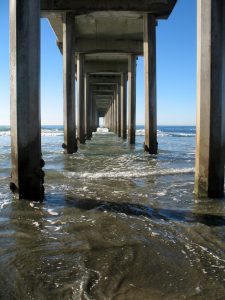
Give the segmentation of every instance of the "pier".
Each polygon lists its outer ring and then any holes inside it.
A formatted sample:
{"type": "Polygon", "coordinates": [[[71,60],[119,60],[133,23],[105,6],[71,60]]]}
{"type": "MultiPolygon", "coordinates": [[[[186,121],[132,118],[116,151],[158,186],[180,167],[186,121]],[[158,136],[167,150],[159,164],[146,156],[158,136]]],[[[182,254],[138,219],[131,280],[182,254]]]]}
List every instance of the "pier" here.
{"type": "MultiPolygon", "coordinates": [[[[104,118],[105,126],[123,139],[127,139],[129,144],[135,144],[136,114],[136,61],[140,55],[144,57],[145,105],[145,142],[144,149],[147,153],[156,155],[158,151],[157,133],[156,58],[156,27],[159,20],[169,18],[177,0],[144,0],[140,1],[122,0],[105,1],[95,0],[10,0],[10,46],[11,86],[11,126],[12,148],[12,176],[10,187],[20,198],[31,199],[41,199],[44,195],[44,163],[41,152],[40,109],[40,17],[47,18],[56,35],[56,46],[63,55],[64,137],[63,147],[66,154],[73,154],[87,139],[91,139],[92,135],[99,125],[99,118],[104,118]],[[77,91],[75,91],[75,80],[77,80],[77,91]]],[[[224,194],[224,159],[225,147],[224,140],[225,118],[224,80],[225,60],[225,4],[220,0],[198,0],[198,55],[197,132],[195,192],[198,197],[215,197],[222,198],[224,194]]]]}

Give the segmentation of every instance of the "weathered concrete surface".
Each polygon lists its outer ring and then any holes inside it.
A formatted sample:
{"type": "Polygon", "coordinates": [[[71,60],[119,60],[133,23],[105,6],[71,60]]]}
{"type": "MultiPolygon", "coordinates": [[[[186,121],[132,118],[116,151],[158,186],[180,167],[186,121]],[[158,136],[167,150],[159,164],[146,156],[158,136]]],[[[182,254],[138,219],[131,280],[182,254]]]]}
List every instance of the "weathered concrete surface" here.
{"type": "Polygon", "coordinates": [[[128,138],[127,137],[127,75],[126,73],[122,73],[121,76],[121,137],[124,139],[128,138]]]}
{"type": "Polygon", "coordinates": [[[74,23],[74,16],[71,12],[64,15],[63,22],[63,78],[64,86],[63,90],[64,94],[64,144],[65,152],[69,154],[75,153],[77,150],[76,132],[75,119],[75,66],[74,57],[75,53],[74,48],[74,41],[73,37],[75,32],[74,23]]]}
{"type": "Polygon", "coordinates": [[[135,144],[136,124],[136,56],[134,55],[130,55],[128,59],[128,91],[129,89],[128,98],[128,142],[131,144],[135,144]]]}
{"type": "Polygon", "coordinates": [[[12,150],[11,154],[12,158],[12,181],[10,186],[13,191],[18,192],[19,197],[32,200],[42,200],[44,191],[42,183],[44,174],[41,169],[41,148],[40,125],[40,19],[40,1],[10,0],[10,72],[11,88],[10,92],[11,102],[11,132],[12,150]]]}
{"type": "Polygon", "coordinates": [[[225,151],[224,142],[224,129],[225,89],[223,84],[225,80],[224,75],[225,59],[224,30],[225,6],[223,1],[216,0],[198,0],[198,64],[197,110],[197,127],[196,150],[195,194],[199,197],[224,197],[224,155],[225,151]]]}
{"type": "Polygon", "coordinates": [[[77,109],[78,113],[77,116],[77,134],[79,143],[84,144],[85,142],[85,102],[84,83],[84,54],[79,53],[77,60],[77,109]]]}
{"type": "Polygon", "coordinates": [[[74,10],[78,13],[86,13],[89,11],[133,11],[148,12],[164,18],[168,16],[171,12],[173,8],[176,3],[176,0],[144,0],[140,1],[132,0],[122,0],[124,1],[118,0],[109,1],[95,0],[75,0],[77,1],[71,0],[64,1],[58,0],[41,0],[41,9],[44,11],[70,11],[74,10]]]}
{"type": "Polygon", "coordinates": [[[156,22],[155,17],[149,14],[144,14],[144,35],[143,39],[144,41],[144,69],[145,91],[145,151],[151,154],[157,154],[158,147],[157,138],[157,112],[156,105],[157,107],[156,94],[156,29],[155,31],[156,22]]]}

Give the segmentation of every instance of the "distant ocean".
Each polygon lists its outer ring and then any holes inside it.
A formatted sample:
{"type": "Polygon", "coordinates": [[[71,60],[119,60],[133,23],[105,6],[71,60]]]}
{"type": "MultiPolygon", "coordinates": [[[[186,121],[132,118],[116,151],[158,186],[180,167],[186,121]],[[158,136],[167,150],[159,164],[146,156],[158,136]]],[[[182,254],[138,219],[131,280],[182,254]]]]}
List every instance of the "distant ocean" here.
{"type": "Polygon", "coordinates": [[[78,153],[71,155],[64,155],[61,147],[63,140],[63,126],[42,126],[42,151],[45,162],[45,188],[46,194],[44,202],[19,201],[14,199],[9,189],[11,167],[10,158],[10,131],[8,126],[0,126],[0,299],[119,299],[124,300],[167,299],[225,299],[225,201],[212,199],[196,200],[194,194],[195,126],[158,126],[159,154],[151,156],[143,152],[144,134],[144,126],[136,126],[136,145],[132,147],[112,133],[102,132],[95,133],[92,140],[79,147],[78,153]]]}

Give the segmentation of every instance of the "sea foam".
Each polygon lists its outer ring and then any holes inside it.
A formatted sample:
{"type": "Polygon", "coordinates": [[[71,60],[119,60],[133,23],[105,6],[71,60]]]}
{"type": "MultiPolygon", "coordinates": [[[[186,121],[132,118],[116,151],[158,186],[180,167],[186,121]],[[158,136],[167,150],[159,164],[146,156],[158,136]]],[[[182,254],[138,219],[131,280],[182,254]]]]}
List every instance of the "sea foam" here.
{"type": "Polygon", "coordinates": [[[151,176],[161,176],[168,175],[187,174],[191,174],[194,172],[194,168],[180,168],[182,169],[174,168],[169,168],[171,169],[157,170],[140,171],[136,170],[130,171],[125,171],[97,172],[93,173],[89,172],[79,173],[81,172],[63,172],[64,176],[69,178],[84,179],[95,179],[120,178],[141,178],[151,176]]]}

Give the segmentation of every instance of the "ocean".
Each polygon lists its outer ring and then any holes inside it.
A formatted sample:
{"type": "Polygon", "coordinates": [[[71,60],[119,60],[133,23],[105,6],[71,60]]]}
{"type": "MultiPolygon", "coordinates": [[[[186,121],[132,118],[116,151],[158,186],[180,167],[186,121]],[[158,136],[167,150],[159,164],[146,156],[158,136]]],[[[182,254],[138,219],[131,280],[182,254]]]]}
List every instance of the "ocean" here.
{"type": "Polygon", "coordinates": [[[158,126],[159,155],[151,156],[143,152],[144,134],[144,126],[136,126],[136,146],[131,146],[114,134],[101,130],[93,135],[93,139],[80,147],[78,153],[71,155],[64,155],[61,146],[63,142],[63,126],[42,126],[42,151],[45,162],[45,198],[43,202],[29,202],[15,199],[9,189],[10,175],[10,131],[8,126],[0,126],[0,299],[86,299],[95,300],[114,299],[118,300],[205,299],[225,299],[225,201],[213,199],[195,199],[194,193],[195,127],[179,126],[158,126]]]}

